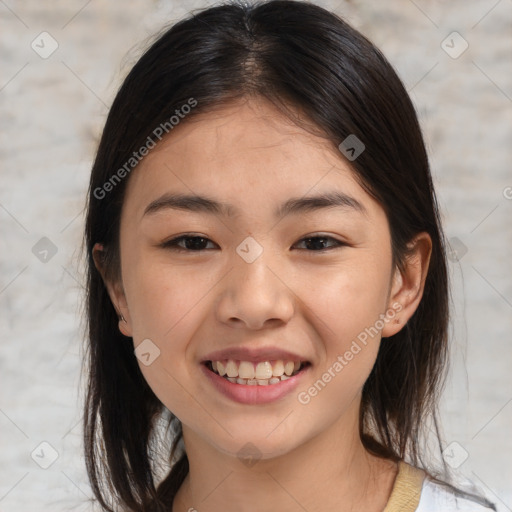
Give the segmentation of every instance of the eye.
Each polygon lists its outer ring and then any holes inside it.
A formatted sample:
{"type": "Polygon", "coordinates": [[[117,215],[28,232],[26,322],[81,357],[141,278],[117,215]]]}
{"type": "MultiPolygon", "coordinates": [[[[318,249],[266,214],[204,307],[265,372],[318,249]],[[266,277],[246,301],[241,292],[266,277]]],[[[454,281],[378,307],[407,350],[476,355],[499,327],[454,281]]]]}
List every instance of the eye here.
{"type": "Polygon", "coordinates": [[[306,242],[306,247],[314,252],[324,252],[347,244],[338,240],[332,237],[323,235],[325,236],[317,236],[307,237],[302,239],[298,243],[306,242]],[[335,242],[335,246],[325,247],[324,245],[327,241],[331,241],[335,242]]]}
{"type": "MultiPolygon", "coordinates": [[[[216,245],[212,241],[205,237],[194,235],[181,235],[161,244],[161,247],[180,252],[198,252],[207,250],[206,244],[210,243],[216,245]]],[[[314,236],[310,237],[306,237],[299,241],[296,245],[305,242],[306,248],[309,252],[324,252],[347,244],[329,236],[314,236]],[[333,242],[336,244],[326,247],[324,244],[329,241],[333,242]]]]}
{"type": "Polygon", "coordinates": [[[205,244],[212,241],[207,238],[200,236],[182,235],[165,242],[160,245],[164,248],[179,251],[197,252],[201,251],[206,250],[205,244]],[[179,244],[183,241],[184,246],[179,244]]]}

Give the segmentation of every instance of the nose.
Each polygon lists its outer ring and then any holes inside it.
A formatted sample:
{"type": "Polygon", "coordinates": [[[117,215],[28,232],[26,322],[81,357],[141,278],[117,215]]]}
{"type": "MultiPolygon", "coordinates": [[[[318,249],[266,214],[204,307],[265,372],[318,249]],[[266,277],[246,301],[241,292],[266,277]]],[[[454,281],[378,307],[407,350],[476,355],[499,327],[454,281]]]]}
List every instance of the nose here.
{"type": "Polygon", "coordinates": [[[234,268],[227,275],[217,303],[216,312],[219,321],[232,327],[257,330],[267,327],[283,325],[289,322],[294,313],[294,294],[279,272],[268,266],[264,253],[250,264],[240,258],[236,260],[234,268]]]}

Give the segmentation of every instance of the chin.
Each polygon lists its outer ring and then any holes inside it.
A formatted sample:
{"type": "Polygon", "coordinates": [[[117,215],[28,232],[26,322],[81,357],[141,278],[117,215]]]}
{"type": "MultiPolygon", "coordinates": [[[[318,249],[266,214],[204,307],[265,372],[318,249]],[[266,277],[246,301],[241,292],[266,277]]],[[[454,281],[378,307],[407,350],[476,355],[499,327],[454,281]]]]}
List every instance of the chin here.
{"type": "Polygon", "coordinates": [[[275,423],[269,428],[267,424],[258,429],[234,431],[228,428],[232,435],[226,434],[223,439],[211,440],[213,445],[220,451],[226,454],[239,459],[243,462],[248,459],[248,467],[253,460],[268,460],[276,458],[286,454],[292,451],[301,444],[301,440],[294,437],[293,440],[288,433],[280,433],[275,430],[275,423]]]}

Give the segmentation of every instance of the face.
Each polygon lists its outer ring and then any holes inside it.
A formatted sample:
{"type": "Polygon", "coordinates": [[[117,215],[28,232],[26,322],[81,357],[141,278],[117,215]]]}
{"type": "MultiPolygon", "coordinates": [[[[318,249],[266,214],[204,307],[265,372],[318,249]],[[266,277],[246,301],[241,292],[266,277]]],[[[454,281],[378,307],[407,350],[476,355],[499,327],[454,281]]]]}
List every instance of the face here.
{"type": "Polygon", "coordinates": [[[159,400],[182,421],[184,431],[194,432],[216,450],[235,455],[249,440],[267,458],[290,451],[328,429],[356,429],[361,390],[375,361],[382,336],[394,334],[409,313],[398,299],[403,280],[393,269],[389,226],[383,208],[360,187],[350,166],[332,144],[292,124],[267,103],[252,98],[181,123],[148,155],[130,175],[122,211],[120,239],[122,285],[108,289],[114,302],[127,321],[119,325],[139,349],[139,367],[159,400]],[[220,371],[254,373],[255,385],[233,382],[211,372],[214,366],[220,371]],[[220,204],[193,201],[171,202],[171,194],[202,196],[220,204]],[[281,366],[296,372],[299,362],[307,364],[294,376],[283,380],[281,366]],[[211,358],[222,363],[209,367],[211,358]]]}

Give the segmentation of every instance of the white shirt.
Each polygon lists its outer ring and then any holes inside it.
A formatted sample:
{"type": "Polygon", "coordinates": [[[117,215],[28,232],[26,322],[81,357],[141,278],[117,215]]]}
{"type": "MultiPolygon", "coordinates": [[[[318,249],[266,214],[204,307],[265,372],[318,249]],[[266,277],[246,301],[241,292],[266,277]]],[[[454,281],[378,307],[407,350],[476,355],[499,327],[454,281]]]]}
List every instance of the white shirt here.
{"type": "Polygon", "coordinates": [[[423,485],[419,503],[416,512],[489,512],[493,510],[473,500],[469,497],[462,497],[456,494],[450,489],[427,478],[426,478],[423,485]]]}

